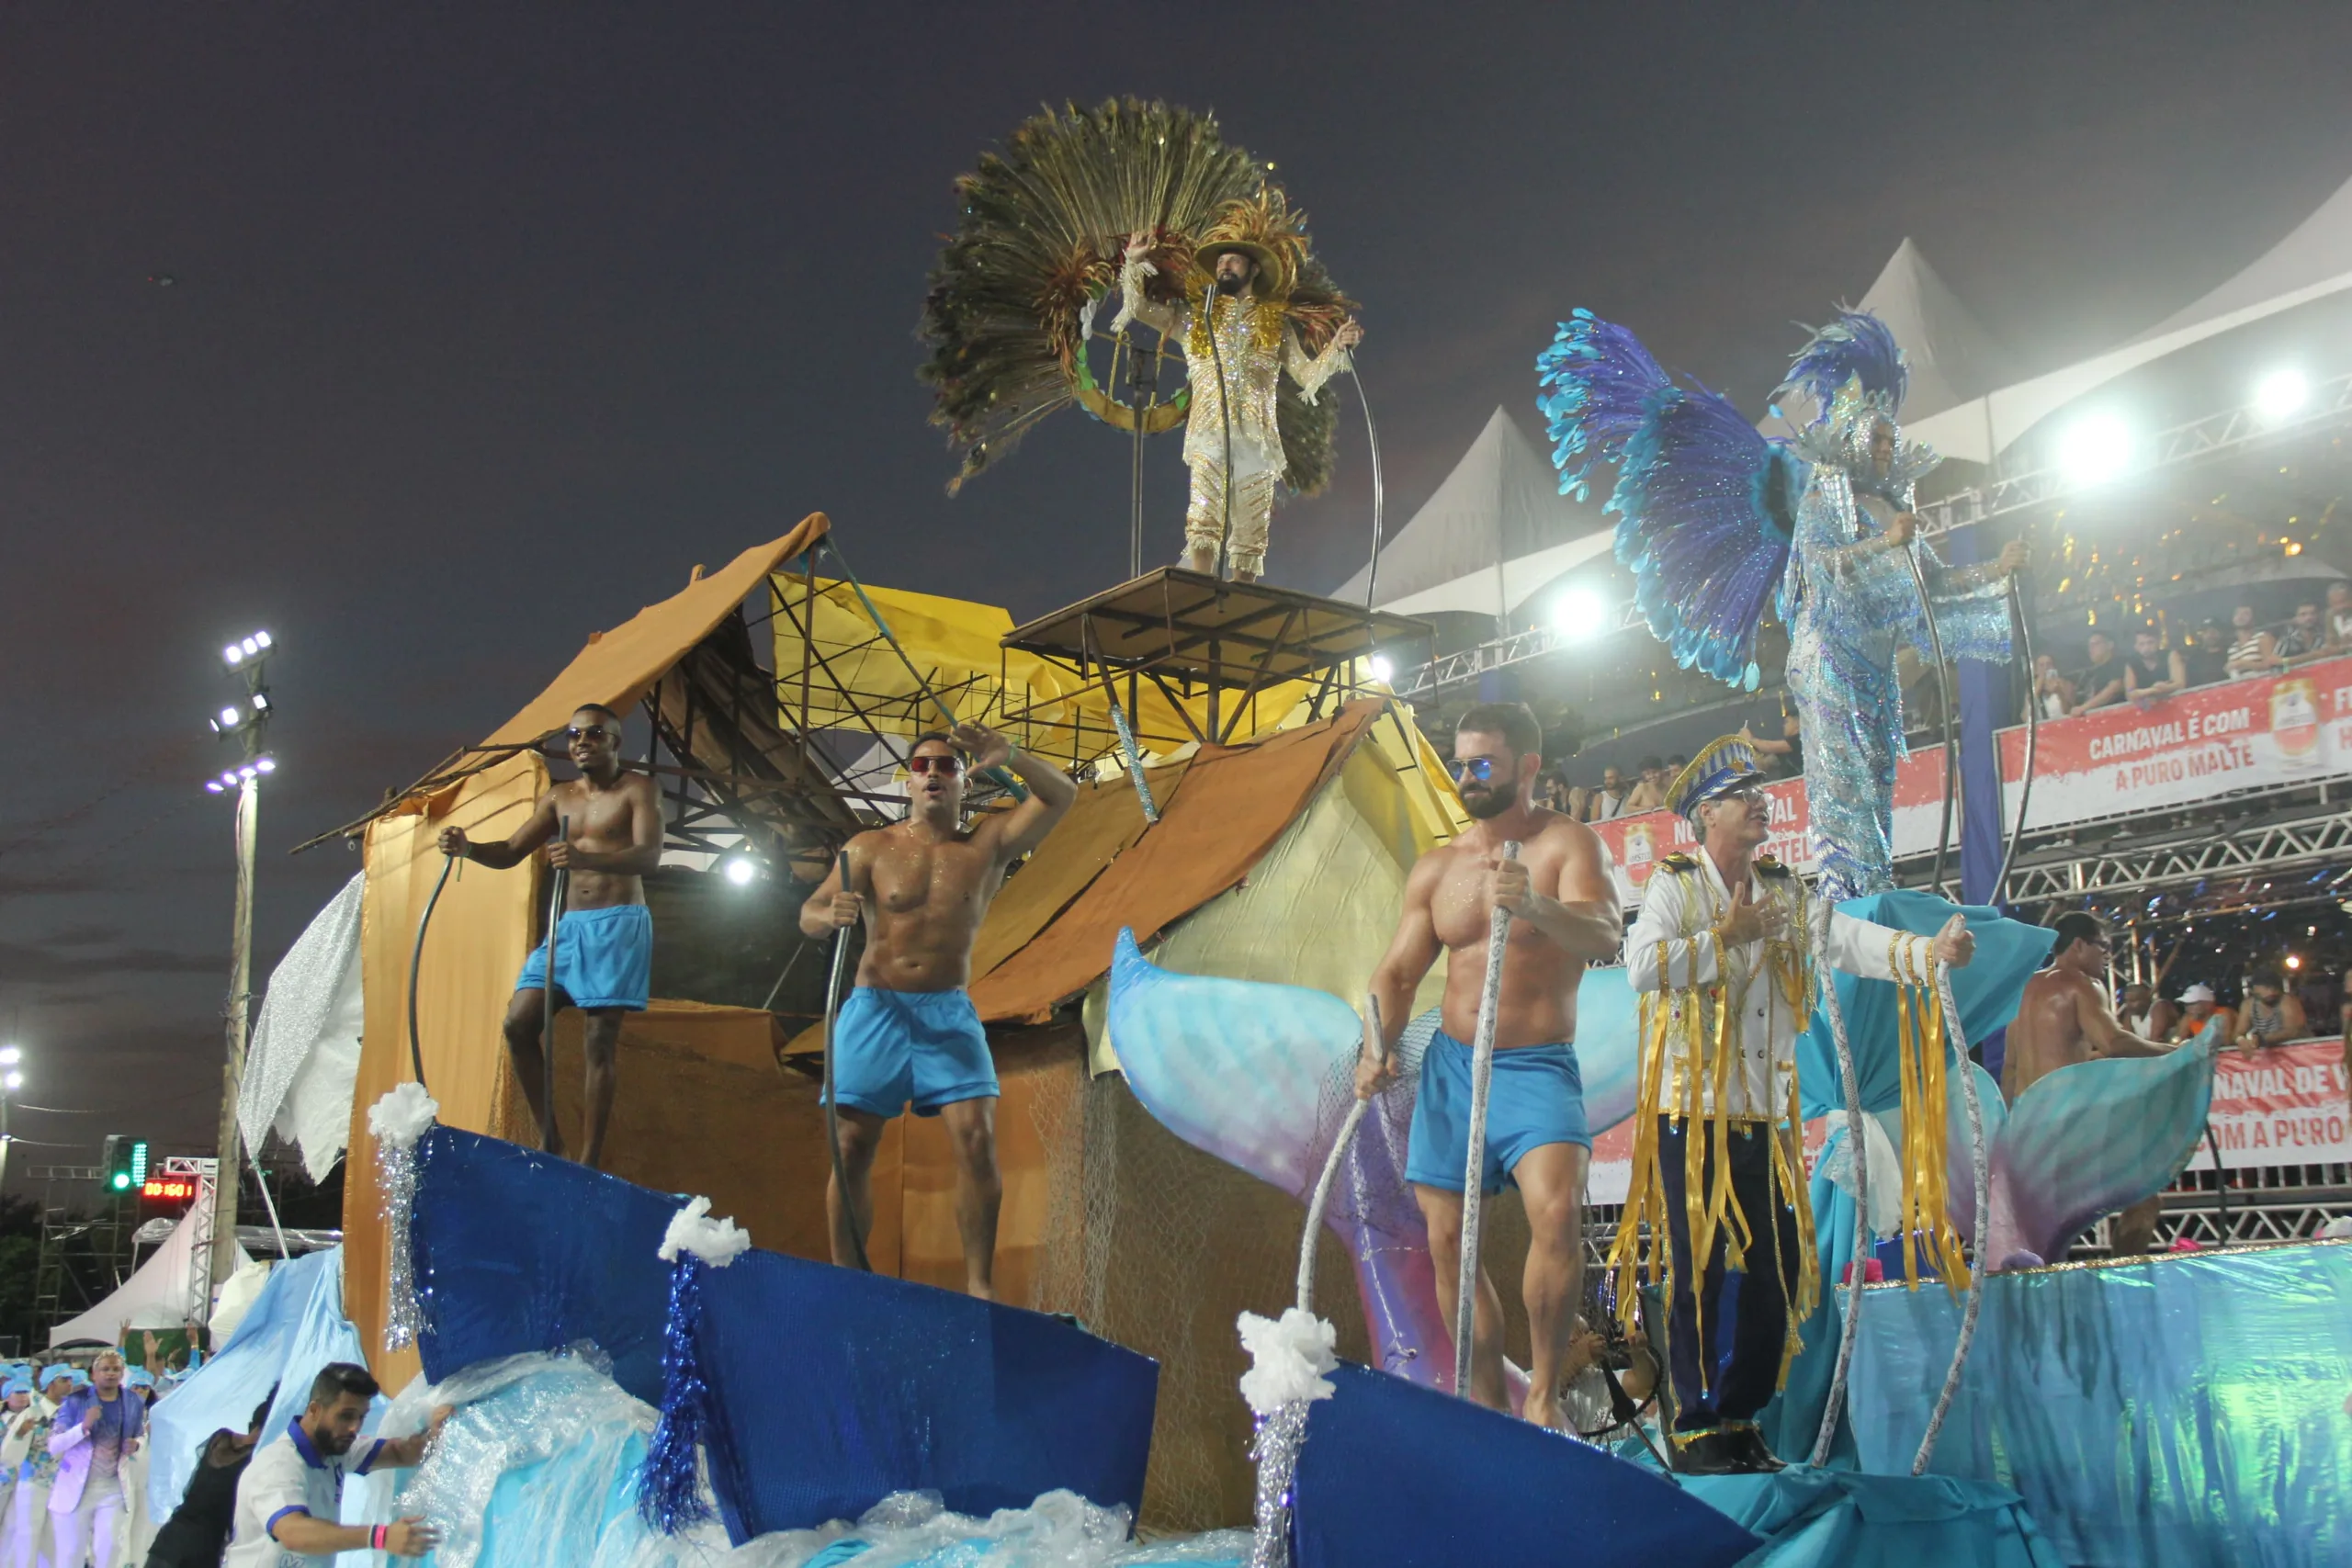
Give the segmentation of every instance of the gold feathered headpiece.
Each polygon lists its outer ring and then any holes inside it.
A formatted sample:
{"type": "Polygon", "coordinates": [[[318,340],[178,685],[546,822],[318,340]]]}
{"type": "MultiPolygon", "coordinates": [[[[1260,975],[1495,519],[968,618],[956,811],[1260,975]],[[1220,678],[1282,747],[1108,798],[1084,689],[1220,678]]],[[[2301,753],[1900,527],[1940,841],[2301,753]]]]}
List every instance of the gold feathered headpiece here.
{"type": "Polygon", "coordinates": [[[1229,199],[1216,210],[1194,248],[1194,267],[1204,274],[1213,269],[1216,256],[1235,252],[1250,256],[1260,271],[1254,290],[1261,299],[1287,299],[1306,266],[1308,253],[1304,214],[1294,217],[1283,190],[1262,184],[1254,197],[1229,199]]]}

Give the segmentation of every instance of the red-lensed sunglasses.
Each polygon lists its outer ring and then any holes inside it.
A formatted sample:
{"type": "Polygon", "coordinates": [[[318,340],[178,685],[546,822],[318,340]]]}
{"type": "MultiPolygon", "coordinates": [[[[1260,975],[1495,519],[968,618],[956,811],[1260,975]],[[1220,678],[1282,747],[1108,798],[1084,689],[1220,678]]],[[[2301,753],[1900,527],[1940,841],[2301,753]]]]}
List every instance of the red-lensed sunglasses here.
{"type": "Polygon", "coordinates": [[[918,755],[910,758],[907,764],[910,773],[919,775],[934,772],[953,776],[960,773],[963,766],[962,759],[956,756],[918,755]]]}

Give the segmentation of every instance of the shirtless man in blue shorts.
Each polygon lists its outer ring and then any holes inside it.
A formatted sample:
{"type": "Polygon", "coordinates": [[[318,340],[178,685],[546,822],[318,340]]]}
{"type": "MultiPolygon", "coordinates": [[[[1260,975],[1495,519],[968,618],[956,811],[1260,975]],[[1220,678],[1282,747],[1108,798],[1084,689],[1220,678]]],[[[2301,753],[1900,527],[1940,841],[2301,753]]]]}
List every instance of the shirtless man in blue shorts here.
{"type": "MultiPolygon", "coordinates": [[[[1540,727],[1523,704],[1485,704],[1469,710],[1458,724],[1453,769],[1472,825],[1458,838],[1421,857],[1408,878],[1399,931],[1372,981],[1390,1053],[1380,1067],[1360,1062],[1356,1091],[1366,1098],[1395,1082],[1394,1048],[1409,1020],[1415,990],[1442,949],[1449,955],[1440,1028],[1423,1056],[1406,1170],[1425,1219],[1444,1322],[1455,1335],[1470,1101],[1470,1065],[1484,979],[1491,910],[1503,908],[1513,915],[1501,984],[1481,1190],[1498,1194],[1507,1179],[1521,1190],[1532,1233],[1521,1288],[1532,1327],[1531,1381],[1522,1414],[1537,1425],[1558,1427],[1558,1388],[1581,1294],[1580,1206],[1590,1148],[1575,1050],[1577,989],[1586,965],[1615,958],[1623,921],[1603,845],[1589,827],[1532,803],[1532,790],[1542,766],[1540,727]],[[1517,862],[1500,859],[1503,844],[1521,844],[1517,862]]],[[[1476,1300],[1471,1395],[1491,1408],[1507,1409],[1499,1297],[1482,1268],[1476,1300]]]]}
{"type": "MultiPolygon", "coordinates": [[[[549,867],[570,871],[567,900],[556,934],[556,1007],[574,1007],[586,1016],[582,1038],[585,1063],[583,1164],[598,1168],[614,1100],[617,1043],[624,1013],[647,1009],[653,931],[641,880],[660,865],[664,829],[660,795],[650,775],[626,772],[621,764],[621,718],[609,708],[591,703],[578,709],[562,735],[580,777],[553,784],[521,827],[503,842],[471,843],[461,828],[447,827],[439,836],[442,852],[494,869],[511,869],[544,848],[549,867]]],[[[510,1060],[551,1153],[563,1153],[551,1106],[543,1103],[546,1066],[542,1053],[548,951],[544,941],[524,964],[503,1027],[510,1060]]]]}
{"type": "Polygon", "coordinates": [[[910,1103],[918,1115],[943,1117],[959,1168],[956,1214],[970,1294],[993,1300],[992,1264],[1001,1184],[994,1150],[993,1115],[1000,1089],[985,1032],[967,992],[974,942],[988,908],[1012,865],[1038,845],[1076,800],[1070,777],[978,725],[919,738],[909,759],[910,813],[900,823],[854,835],[844,848],[851,876],[843,887],[841,859],[803,906],[802,932],[816,939],[865,920],[867,939],[854,990],[840,1009],[833,1035],[833,1070],[846,1196],[829,1179],[827,1201],[834,1262],[850,1266],[871,1221],[870,1171],[885,1125],[910,1103]],[[1030,791],[1026,801],[964,826],[962,805],[968,773],[1007,766],[1030,791]]]}

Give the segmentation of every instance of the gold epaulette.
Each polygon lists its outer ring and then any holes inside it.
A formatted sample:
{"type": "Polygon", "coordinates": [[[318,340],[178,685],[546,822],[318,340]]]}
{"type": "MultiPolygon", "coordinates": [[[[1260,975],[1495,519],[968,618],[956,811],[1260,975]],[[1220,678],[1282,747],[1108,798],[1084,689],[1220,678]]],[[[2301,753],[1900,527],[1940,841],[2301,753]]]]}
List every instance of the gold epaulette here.
{"type": "Polygon", "coordinates": [[[1784,878],[1792,874],[1791,868],[1770,855],[1758,855],[1752,861],[1753,870],[1758,874],[1770,878],[1784,878]]]}
{"type": "Polygon", "coordinates": [[[1674,852],[1664,857],[1657,863],[1659,869],[1679,874],[1690,873],[1696,869],[1698,863],[1694,857],[1687,853],[1674,852]]]}

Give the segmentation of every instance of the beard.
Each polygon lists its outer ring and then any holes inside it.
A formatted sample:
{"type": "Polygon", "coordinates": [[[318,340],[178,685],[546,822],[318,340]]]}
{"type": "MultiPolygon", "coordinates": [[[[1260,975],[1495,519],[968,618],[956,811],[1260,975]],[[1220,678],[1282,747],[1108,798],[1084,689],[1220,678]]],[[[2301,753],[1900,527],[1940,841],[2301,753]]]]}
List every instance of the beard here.
{"type": "Polygon", "coordinates": [[[1475,819],[1485,820],[1498,818],[1510,810],[1515,801],[1515,795],[1492,785],[1473,789],[1463,789],[1458,791],[1465,810],[1475,819]]]}

